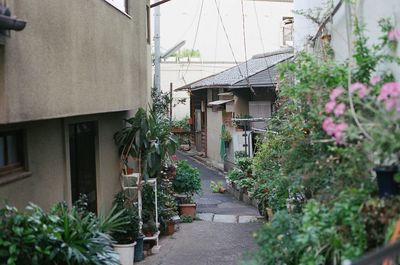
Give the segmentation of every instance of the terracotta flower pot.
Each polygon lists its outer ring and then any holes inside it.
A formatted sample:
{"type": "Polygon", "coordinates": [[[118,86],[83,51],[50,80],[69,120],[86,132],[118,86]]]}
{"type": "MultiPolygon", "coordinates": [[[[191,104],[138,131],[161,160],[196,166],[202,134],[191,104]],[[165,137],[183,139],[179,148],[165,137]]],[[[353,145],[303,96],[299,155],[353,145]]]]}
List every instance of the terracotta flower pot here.
{"type": "Polygon", "coordinates": [[[172,222],[168,222],[166,232],[167,235],[170,236],[174,234],[175,230],[175,224],[172,222]]]}
{"type": "Polygon", "coordinates": [[[196,215],[196,204],[179,204],[179,211],[180,215],[190,216],[194,219],[196,215]]]}

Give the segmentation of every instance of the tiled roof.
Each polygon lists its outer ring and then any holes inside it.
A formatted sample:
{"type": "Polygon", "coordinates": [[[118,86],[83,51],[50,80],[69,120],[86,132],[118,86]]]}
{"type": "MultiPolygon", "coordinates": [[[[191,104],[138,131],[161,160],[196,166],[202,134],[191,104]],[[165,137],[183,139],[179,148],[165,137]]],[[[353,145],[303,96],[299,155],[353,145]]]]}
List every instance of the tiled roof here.
{"type": "Polygon", "coordinates": [[[233,88],[238,87],[248,87],[249,82],[251,86],[270,86],[276,84],[277,74],[276,65],[293,57],[293,49],[286,49],[273,52],[254,56],[254,57],[247,61],[247,69],[246,68],[246,62],[228,69],[222,72],[205,78],[179,88],[177,90],[189,89],[194,90],[211,87],[229,87],[233,88]],[[247,70],[248,68],[248,76],[247,74],[247,70]]]}

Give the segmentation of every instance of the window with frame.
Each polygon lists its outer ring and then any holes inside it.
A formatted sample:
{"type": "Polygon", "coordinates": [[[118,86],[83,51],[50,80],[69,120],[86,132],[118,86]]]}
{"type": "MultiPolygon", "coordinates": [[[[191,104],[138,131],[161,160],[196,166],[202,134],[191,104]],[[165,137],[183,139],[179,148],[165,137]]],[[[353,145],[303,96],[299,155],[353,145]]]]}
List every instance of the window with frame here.
{"type": "Polygon", "coordinates": [[[13,173],[18,171],[22,171],[24,168],[24,161],[23,132],[20,130],[16,131],[0,132],[0,176],[2,176],[13,173]]]}
{"type": "Polygon", "coordinates": [[[129,12],[128,0],[105,0],[105,1],[114,6],[114,7],[127,14],[129,13],[128,10],[129,12]]]}

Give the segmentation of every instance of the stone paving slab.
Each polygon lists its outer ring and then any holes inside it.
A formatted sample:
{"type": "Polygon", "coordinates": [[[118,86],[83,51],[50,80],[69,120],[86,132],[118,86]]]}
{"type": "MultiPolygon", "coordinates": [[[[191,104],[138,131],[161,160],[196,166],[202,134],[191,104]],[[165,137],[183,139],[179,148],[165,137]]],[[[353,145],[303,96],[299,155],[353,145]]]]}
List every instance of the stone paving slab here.
{"type": "Polygon", "coordinates": [[[238,219],[238,223],[246,223],[257,222],[261,221],[260,217],[254,216],[239,216],[238,219]]]}
{"type": "Polygon", "coordinates": [[[237,223],[238,217],[237,215],[223,215],[215,214],[214,217],[213,222],[226,223],[237,223]]]}
{"type": "Polygon", "coordinates": [[[212,222],[214,217],[214,214],[212,213],[201,213],[197,214],[197,216],[200,220],[205,221],[207,221],[212,222]]]}

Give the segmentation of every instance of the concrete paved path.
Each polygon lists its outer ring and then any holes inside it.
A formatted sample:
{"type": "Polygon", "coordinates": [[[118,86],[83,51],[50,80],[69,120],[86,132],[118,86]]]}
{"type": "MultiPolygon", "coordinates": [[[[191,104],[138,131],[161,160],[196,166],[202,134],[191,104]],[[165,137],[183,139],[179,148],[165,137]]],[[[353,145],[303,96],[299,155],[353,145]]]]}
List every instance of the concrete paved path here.
{"type": "Polygon", "coordinates": [[[202,194],[196,197],[198,216],[203,220],[180,225],[180,229],[172,236],[161,239],[159,253],[146,258],[138,264],[143,265],[239,265],[245,258],[246,254],[255,250],[256,246],[252,234],[263,224],[258,219],[258,211],[254,208],[236,200],[233,196],[227,193],[223,194],[218,194],[212,193],[209,186],[211,181],[222,181],[225,183],[223,175],[217,171],[202,164],[185,154],[179,152],[178,159],[186,159],[193,166],[199,169],[202,181],[202,194]]]}
{"type": "Polygon", "coordinates": [[[204,221],[196,221],[192,223],[180,225],[180,230],[176,232],[173,236],[163,238],[160,242],[160,250],[158,254],[153,254],[137,264],[144,265],[240,265],[246,254],[255,249],[255,245],[252,233],[257,230],[260,224],[258,223],[236,224],[216,223],[204,221]]]}
{"type": "Polygon", "coordinates": [[[200,172],[201,179],[202,185],[202,193],[195,198],[197,205],[197,213],[212,213],[218,215],[225,215],[248,216],[259,216],[258,210],[237,200],[230,194],[226,192],[224,194],[216,193],[212,193],[210,186],[210,182],[212,181],[216,182],[221,181],[225,184],[225,179],[222,173],[212,168],[208,167],[201,163],[200,163],[190,156],[182,152],[178,152],[177,156],[179,160],[183,159],[188,161],[193,167],[197,168],[200,172]]]}

